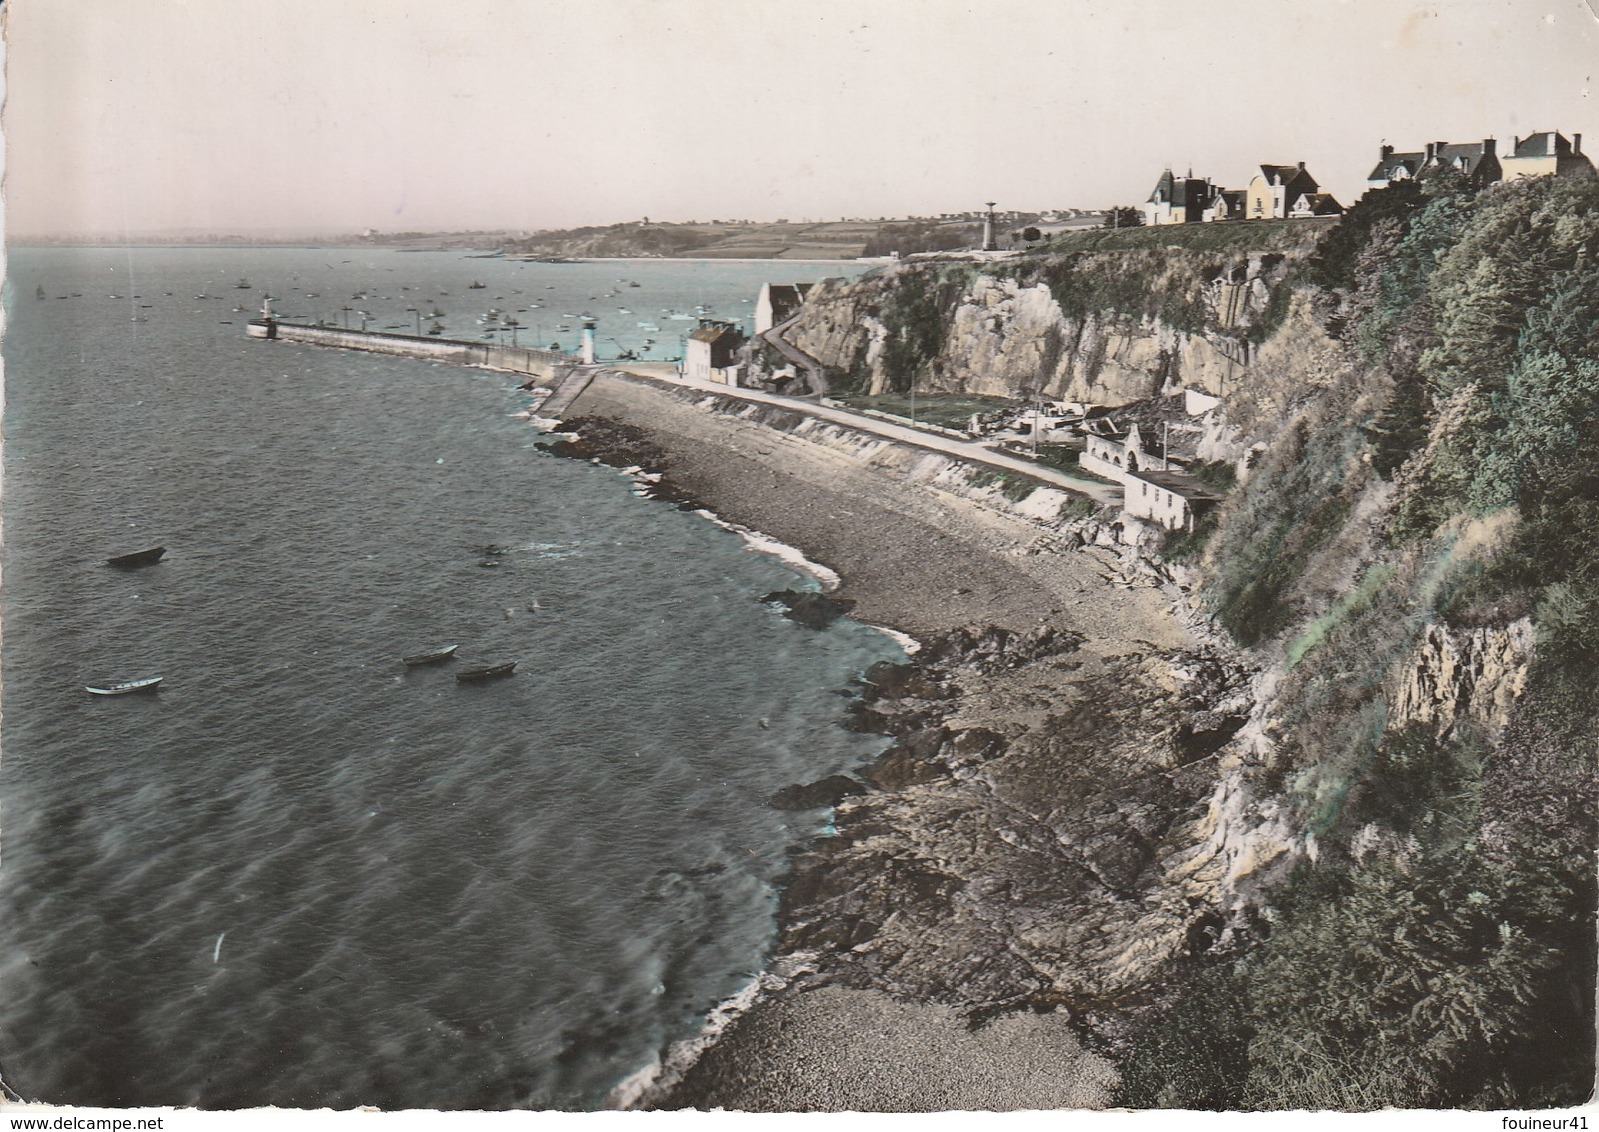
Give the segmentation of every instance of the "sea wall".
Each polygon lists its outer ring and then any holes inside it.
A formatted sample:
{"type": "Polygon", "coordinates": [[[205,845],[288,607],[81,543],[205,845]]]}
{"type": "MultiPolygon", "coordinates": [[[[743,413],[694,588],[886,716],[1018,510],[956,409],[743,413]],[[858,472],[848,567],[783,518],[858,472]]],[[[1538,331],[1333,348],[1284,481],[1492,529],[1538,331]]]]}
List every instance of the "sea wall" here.
{"type": "MultiPolygon", "coordinates": [[[[598,370],[593,377],[601,390],[614,398],[626,398],[628,387],[649,387],[674,400],[721,419],[729,426],[752,425],[811,447],[849,465],[881,472],[909,486],[958,497],[993,511],[1053,530],[1075,525],[1077,519],[1097,509],[1083,495],[1030,478],[1024,472],[1012,472],[822,419],[795,408],[751,401],[618,370],[598,370]]],[[[578,395],[569,411],[582,414],[591,403],[578,395]]],[[[540,411],[549,416],[550,399],[540,411]]]]}
{"type": "Polygon", "coordinates": [[[552,378],[560,368],[576,364],[578,358],[555,351],[507,346],[497,344],[343,329],[282,322],[274,322],[269,336],[279,341],[359,350],[467,366],[478,366],[544,378],[552,378]]]}

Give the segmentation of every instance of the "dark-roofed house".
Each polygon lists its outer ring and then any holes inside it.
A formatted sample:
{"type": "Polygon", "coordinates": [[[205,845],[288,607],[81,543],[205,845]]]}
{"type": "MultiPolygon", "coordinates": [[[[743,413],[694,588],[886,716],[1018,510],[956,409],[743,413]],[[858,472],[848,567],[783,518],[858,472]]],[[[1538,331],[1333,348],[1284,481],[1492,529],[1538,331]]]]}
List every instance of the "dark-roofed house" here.
{"type": "Polygon", "coordinates": [[[1215,191],[1208,178],[1194,178],[1191,173],[1183,178],[1176,178],[1169,168],[1162,175],[1150,197],[1143,207],[1146,225],[1158,225],[1200,222],[1215,191]]]}
{"type": "Polygon", "coordinates": [[[809,283],[789,284],[764,283],[756,302],[754,317],[754,333],[759,334],[787,320],[798,312],[813,284],[809,283]]]}
{"type": "Polygon", "coordinates": [[[1449,170],[1458,173],[1474,188],[1482,188],[1499,182],[1503,176],[1502,167],[1496,153],[1496,139],[1489,138],[1477,143],[1454,144],[1442,142],[1429,143],[1427,147],[1427,160],[1420,174],[1425,177],[1440,171],[1449,170]]]}
{"type": "Polygon", "coordinates": [[[1124,493],[1124,508],[1132,517],[1153,520],[1169,530],[1192,530],[1199,515],[1219,501],[1220,497],[1191,475],[1178,471],[1146,470],[1130,470],[1123,473],[1124,493]]]}
{"type": "Polygon", "coordinates": [[[1477,143],[1428,142],[1421,153],[1398,153],[1389,145],[1381,145],[1379,161],[1367,179],[1369,187],[1380,188],[1405,180],[1422,179],[1447,169],[1459,174],[1474,188],[1482,188],[1500,181],[1503,174],[1496,150],[1496,139],[1489,138],[1477,143]]]}
{"type": "Polygon", "coordinates": [[[1380,148],[1380,160],[1366,179],[1370,188],[1384,188],[1391,184],[1415,179],[1419,176],[1427,155],[1422,152],[1396,152],[1393,146],[1384,144],[1380,148]]]}
{"type": "Polygon", "coordinates": [[[1338,216],[1343,214],[1345,210],[1330,193],[1322,192],[1301,194],[1294,202],[1287,213],[1290,218],[1301,218],[1321,216],[1338,216]]]}
{"type": "Polygon", "coordinates": [[[1216,188],[1209,203],[1204,212],[1203,217],[1206,222],[1211,222],[1243,219],[1245,215],[1245,204],[1246,192],[1242,190],[1231,190],[1216,188]]]}
{"type": "Polygon", "coordinates": [[[1245,212],[1247,219],[1286,218],[1293,203],[1302,195],[1317,193],[1320,186],[1306,170],[1303,161],[1295,165],[1260,165],[1261,172],[1252,179],[1246,191],[1245,212]]]}
{"type": "Polygon", "coordinates": [[[683,373],[687,378],[717,382],[733,386],[739,385],[739,354],[746,340],[733,323],[702,318],[698,328],[690,334],[685,347],[683,373]]]}
{"type": "Polygon", "coordinates": [[[1531,176],[1553,175],[1566,176],[1582,173],[1594,173],[1594,167],[1589,159],[1581,153],[1581,134],[1574,134],[1570,140],[1554,130],[1532,134],[1525,138],[1513,138],[1512,152],[1503,158],[1503,179],[1508,181],[1531,176]]]}

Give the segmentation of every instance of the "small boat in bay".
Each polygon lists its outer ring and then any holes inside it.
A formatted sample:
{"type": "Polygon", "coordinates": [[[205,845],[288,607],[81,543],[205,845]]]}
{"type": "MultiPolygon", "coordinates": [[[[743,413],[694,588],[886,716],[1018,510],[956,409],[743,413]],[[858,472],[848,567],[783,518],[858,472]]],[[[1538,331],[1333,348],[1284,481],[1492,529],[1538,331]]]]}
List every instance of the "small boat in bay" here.
{"type": "Polygon", "coordinates": [[[489,665],[477,666],[464,669],[456,673],[456,679],[461,682],[472,683],[479,683],[511,675],[518,662],[512,661],[489,665]]]}
{"type": "Polygon", "coordinates": [[[84,686],[89,693],[102,696],[112,696],[156,691],[164,677],[156,676],[130,681],[116,682],[84,686]]]}
{"type": "Polygon", "coordinates": [[[116,556],[107,559],[107,565],[118,568],[130,569],[156,563],[165,554],[165,546],[159,546],[147,550],[116,556]]]}
{"type": "Polygon", "coordinates": [[[452,658],[459,646],[455,644],[451,644],[428,652],[404,656],[401,661],[408,667],[412,667],[435,664],[452,658]]]}

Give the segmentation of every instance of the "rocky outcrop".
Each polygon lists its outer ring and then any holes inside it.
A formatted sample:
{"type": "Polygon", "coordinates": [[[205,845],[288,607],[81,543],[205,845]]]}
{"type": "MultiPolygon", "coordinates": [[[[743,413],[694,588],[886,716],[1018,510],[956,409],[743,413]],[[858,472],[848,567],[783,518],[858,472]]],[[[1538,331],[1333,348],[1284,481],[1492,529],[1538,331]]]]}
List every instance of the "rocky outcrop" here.
{"type": "Polygon", "coordinates": [[[918,389],[1009,396],[1035,393],[1057,399],[1116,405],[1193,387],[1218,395],[1235,386],[1252,353],[1247,330],[1262,318],[1292,259],[1281,254],[1121,253],[1004,261],[978,268],[971,264],[926,262],[901,265],[854,281],[834,280],[814,290],[786,337],[848,380],[842,383],[873,394],[904,386],[904,376],[889,371],[890,340],[913,333],[937,349],[919,360],[918,389]],[[1151,290],[1133,311],[1124,290],[1108,294],[1101,306],[1092,303],[1094,280],[1147,269],[1158,260],[1165,267],[1149,273],[1151,290]],[[907,330],[905,293],[919,290],[926,300],[914,317],[935,322],[907,330]],[[1066,311],[1059,300],[1078,284],[1091,296],[1082,310],[1066,311]],[[1180,311],[1186,328],[1173,327],[1159,312],[1180,311]]]}
{"type": "Polygon", "coordinates": [[[1452,629],[1434,622],[1424,628],[1409,657],[1389,683],[1390,728],[1419,724],[1444,739],[1464,724],[1473,724],[1492,735],[1502,734],[1525,688],[1534,650],[1534,633],[1530,620],[1525,617],[1503,628],[1452,629]]]}
{"type": "Polygon", "coordinates": [[[1075,635],[1044,629],[1032,634],[956,633],[931,642],[915,664],[874,668],[863,689],[857,724],[886,732],[897,740],[865,776],[877,789],[839,802],[834,836],[798,857],[783,900],[783,949],[826,956],[803,982],[877,988],[910,1000],[946,1003],[969,1011],[1066,1004],[1081,1008],[1133,993],[1172,960],[1214,942],[1206,926],[1211,893],[1172,885],[1170,872],[1191,856],[1219,777],[1214,755],[1244,720],[1244,671],[1210,650],[1193,650],[1176,658],[1111,650],[1075,635]]]}

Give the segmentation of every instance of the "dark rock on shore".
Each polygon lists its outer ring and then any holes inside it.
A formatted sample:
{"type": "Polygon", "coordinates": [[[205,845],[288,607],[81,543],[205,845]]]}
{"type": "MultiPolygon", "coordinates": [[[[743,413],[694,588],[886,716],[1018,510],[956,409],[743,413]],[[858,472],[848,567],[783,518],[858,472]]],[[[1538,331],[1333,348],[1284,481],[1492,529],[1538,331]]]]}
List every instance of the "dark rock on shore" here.
{"type": "Polygon", "coordinates": [[[1025,633],[1015,633],[999,627],[990,627],[978,632],[963,629],[944,634],[934,639],[918,659],[923,666],[937,670],[962,669],[979,672],[1010,670],[1031,662],[1076,651],[1086,640],[1082,634],[1047,626],[1025,633]]]}
{"type": "Polygon", "coordinates": [[[563,431],[576,434],[575,438],[561,438],[537,445],[543,450],[566,457],[596,460],[615,467],[638,467],[646,472],[657,473],[664,471],[667,465],[665,450],[641,431],[623,423],[600,417],[584,416],[561,422],[563,431]]]}
{"type": "Polygon", "coordinates": [[[808,784],[788,786],[776,792],[767,804],[773,808],[786,811],[796,811],[835,806],[846,797],[865,793],[866,787],[854,779],[844,775],[834,775],[808,784]]]}
{"type": "Polygon", "coordinates": [[[1006,746],[1004,736],[985,728],[972,728],[953,733],[943,725],[915,731],[903,736],[881,756],[868,774],[869,780],[881,789],[898,790],[914,785],[935,781],[963,768],[1003,755],[1006,746]]]}
{"type": "Polygon", "coordinates": [[[627,424],[602,417],[582,416],[562,421],[562,429],[575,435],[538,443],[535,447],[560,457],[589,461],[620,469],[636,469],[643,474],[658,478],[647,485],[647,496],[670,503],[682,510],[699,510],[704,506],[694,497],[678,488],[665,477],[671,461],[666,451],[643,431],[627,424]]]}
{"type": "Polygon", "coordinates": [[[761,599],[765,603],[785,606],[786,617],[808,628],[821,629],[828,627],[855,607],[854,601],[833,597],[816,591],[800,591],[791,589],[769,593],[761,599]]]}

